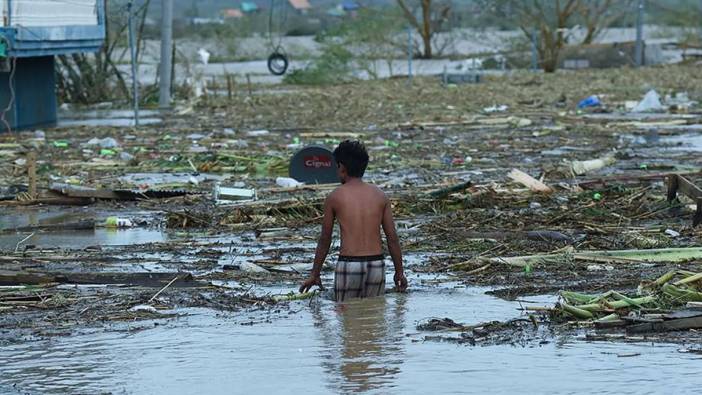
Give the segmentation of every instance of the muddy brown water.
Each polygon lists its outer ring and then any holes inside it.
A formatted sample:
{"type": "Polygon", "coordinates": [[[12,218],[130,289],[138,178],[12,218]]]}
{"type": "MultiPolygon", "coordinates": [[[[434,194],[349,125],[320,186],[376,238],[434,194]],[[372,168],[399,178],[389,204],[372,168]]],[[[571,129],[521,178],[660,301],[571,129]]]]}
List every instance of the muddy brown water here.
{"type": "Polygon", "coordinates": [[[65,248],[80,249],[90,246],[108,246],[141,244],[166,241],[168,237],[162,229],[147,227],[138,227],[119,229],[99,227],[89,230],[25,230],[18,232],[12,232],[8,230],[25,227],[67,224],[83,221],[93,221],[98,224],[103,223],[108,216],[116,216],[134,219],[140,217],[148,217],[154,215],[148,212],[132,211],[121,211],[79,208],[52,208],[31,208],[19,210],[9,210],[0,217],[0,251],[13,251],[21,243],[20,247],[31,245],[41,248],[65,248]]]}
{"type": "MultiPolygon", "coordinates": [[[[439,285],[413,275],[411,293],[340,304],[324,299],[295,302],[278,312],[221,313],[206,309],[177,309],[181,317],[165,321],[109,324],[108,330],[81,330],[70,336],[24,340],[0,347],[0,394],[107,393],[121,394],[264,393],[310,393],[315,394],[359,392],[383,394],[406,393],[601,393],[605,394],[640,393],[691,393],[699,390],[702,356],[678,352],[684,346],[661,343],[625,343],[585,342],[572,337],[554,338],[545,344],[509,345],[474,347],[446,342],[423,341],[426,334],[416,331],[416,323],[431,317],[448,317],[465,324],[520,317],[520,302],[509,302],[484,294],[487,289],[443,282],[439,285]]],[[[167,240],[168,236],[157,229],[137,228],[125,230],[100,229],[82,234],[74,231],[40,233],[26,243],[49,247],[80,248],[91,245],[125,245],[167,240]]],[[[701,150],[700,135],[693,129],[648,144],[674,146],[696,152],[701,150]]],[[[66,221],[84,214],[55,218],[40,213],[34,218],[3,216],[3,228],[66,221]]],[[[0,249],[13,249],[25,234],[0,234],[0,249]]],[[[282,284],[276,287],[258,287],[257,293],[287,293],[294,286],[282,284]]],[[[528,297],[539,305],[548,305],[556,301],[554,296],[528,297]]],[[[222,262],[235,263],[236,258],[222,257],[222,262]]],[[[417,264],[423,259],[410,255],[417,264]]]]}
{"type": "MultiPolygon", "coordinates": [[[[471,323],[517,317],[519,304],[484,295],[485,288],[456,288],[457,284],[432,285],[413,278],[415,289],[410,294],[395,294],[343,304],[321,299],[296,302],[273,319],[258,313],[222,315],[205,309],[190,309],[179,311],[188,315],[153,326],[149,323],[116,324],[115,330],[13,344],[0,348],[0,393],[83,393],[148,394],[310,393],[315,394],[360,392],[381,394],[410,393],[646,393],[692,392],[698,390],[702,357],[678,352],[680,346],[657,344],[590,343],[560,338],[544,345],[471,347],[449,343],[423,341],[423,335],[415,329],[418,322],[429,317],[450,317],[459,322],[471,323]]],[[[282,285],[279,289],[261,288],[257,292],[289,291],[282,285]]],[[[536,297],[534,301],[543,304],[552,301],[553,297],[536,297]]]]}

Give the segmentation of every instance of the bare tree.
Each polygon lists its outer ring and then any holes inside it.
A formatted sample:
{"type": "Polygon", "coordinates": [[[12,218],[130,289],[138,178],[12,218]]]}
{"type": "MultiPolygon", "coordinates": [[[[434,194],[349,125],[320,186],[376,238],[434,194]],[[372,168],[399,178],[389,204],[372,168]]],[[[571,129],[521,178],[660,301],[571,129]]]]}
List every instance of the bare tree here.
{"type": "Polygon", "coordinates": [[[516,19],[516,23],[529,40],[535,28],[539,34],[537,48],[541,61],[541,67],[546,72],[552,72],[557,69],[560,55],[562,50],[569,42],[572,37],[568,32],[581,21],[584,26],[586,34],[579,44],[590,44],[604,28],[608,27],[615,20],[623,15],[630,7],[632,0],[571,0],[504,0],[500,1],[490,0],[491,6],[502,15],[516,19]]]}
{"type": "Polygon", "coordinates": [[[416,3],[413,8],[404,0],[397,0],[398,5],[402,10],[405,17],[408,21],[416,30],[422,38],[423,48],[421,57],[427,59],[431,58],[434,56],[432,42],[435,34],[440,31],[444,23],[448,21],[451,13],[451,5],[446,2],[442,2],[435,0],[418,0],[421,8],[421,21],[417,16],[416,9],[417,11],[416,3]]]}
{"type": "MultiPolygon", "coordinates": [[[[128,15],[125,8],[121,7],[114,13],[107,13],[107,1],[106,4],[106,36],[104,44],[96,54],[82,54],[61,55],[57,56],[57,91],[60,98],[65,101],[81,103],[92,103],[119,97],[129,99],[130,93],[122,72],[118,69],[117,65],[124,60],[129,48],[124,46],[128,25],[128,15]]],[[[135,11],[135,16],[139,21],[137,32],[137,59],[139,58],[147,10],[151,0],[147,0],[135,11]]]]}
{"type": "Polygon", "coordinates": [[[597,37],[601,33],[603,29],[609,26],[616,20],[624,15],[631,7],[633,0],[618,0],[615,5],[615,0],[590,0],[586,1],[580,1],[578,13],[581,17],[586,30],[586,34],[582,41],[583,44],[591,44],[597,37]]]}

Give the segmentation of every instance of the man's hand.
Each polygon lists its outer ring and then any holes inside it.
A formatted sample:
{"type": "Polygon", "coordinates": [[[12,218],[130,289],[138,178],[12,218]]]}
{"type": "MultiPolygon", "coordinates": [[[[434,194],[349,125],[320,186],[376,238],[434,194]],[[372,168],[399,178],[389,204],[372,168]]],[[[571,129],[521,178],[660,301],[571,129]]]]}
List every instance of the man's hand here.
{"type": "Polygon", "coordinates": [[[394,280],[395,286],[397,291],[401,292],[405,292],[407,288],[408,284],[407,280],[403,272],[396,272],[394,276],[394,280]]]}
{"type": "Polygon", "coordinates": [[[324,290],[321,280],[320,276],[318,275],[314,276],[314,275],[309,278],[303,282],[299,289],[300,294],[301,293],[305,293],[309,291],[312,287],[316,285],[318,286],[320,290],[324,290]]]}

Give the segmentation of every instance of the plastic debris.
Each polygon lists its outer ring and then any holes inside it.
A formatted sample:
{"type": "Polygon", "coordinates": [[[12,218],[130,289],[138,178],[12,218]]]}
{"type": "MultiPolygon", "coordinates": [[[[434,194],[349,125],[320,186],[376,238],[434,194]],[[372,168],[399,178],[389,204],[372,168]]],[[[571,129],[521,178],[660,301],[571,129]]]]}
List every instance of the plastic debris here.
{"type": "Polygon", "coordinates": [[[636,113],[662,111],[664,108],[660,101],[660,97],[655,90],[650,90],[638,104],[633,108],[632,112],[636,113]]]}
{"type": "Polygon", "coordinates": [[[250,137],[256,137],[265,136],[271,133],[267,130],[254,130],[252,131],[248,131],[247,134],[250,137]]]}
{"type": "Polygon", "coordinates": [[[494,105],[489,107],[483,108],[483,112],[486,113],[490,113],[503,112],[507,111],[509,107],[506,105],[494,105]]]}
{"type": "Polygon", "coordinates": [[[675,238],[680,236],[681,234],[678,232],[674,230],[670,229],[666,229],[664,233],[669,236],[675,238]]]}
{"type": "Polygon", "coordinates": [[[141,312],[158,313],[157,309],[155,307],[148,305],[137,305],[132,307],[127,311],[134,312],[141,312]]]}
{"type": "Polygon", "coordinates": [[[262,267],[253,263],[245,261],[244,261],[239,264],[239,269],[242,271],[252,273],[269,273],[269,271],[262,267]]]}
{"type": "Polygon", "coordinates": [[[233,201],[252,201],[256,199],[256,193],[255,189],[254,189],[223,187],[218,184],[216,184],[213,190],[213,198],[218,204],[222,204],[229,203],[233,201]]]}
{"type": "Polygon", "coordinates": [[[598,170],[610,165],[614,164],[616,161],[615,156],[611,155],[604,157],[590,160],[582,161],[575,161],[571,162],[571,169],[575,175],[582,175],[588,173],[592,171],[598,170]]]}
{"type": "Polygon", "coordinates": [[[210,52],[203,48],[200,48],[198,51],[198,55],[202,64],[207,65],[211,56],[210,52]]]}
{"type": "Polygon", "coordinates": [[[607,265],[593,264],[587,266],[587,271],[611,271],[615,268],[611,265],[607,265]]]}
{"type": "Polygon", "coordinates": [[[592,95],[582,100],[578,103],[577,108],[580,109],[591,107],[597,107],[601,105],[601,102],[598,96],[594,95],[592,95]]]}
{"type": "Polygon", "coordinates": [[[107,218],[105,222],[105,226],[111,228],[121,228],[134,227],[133,223],[130,219],[117,217],[118,216],[111,216],[107,218]]]}
{"type": "Polygon", "coordinates": [[[90,139],[85,145],[90,146],[98,146],[102,148],[115,148],[119,146],[119,144],[114,138],[110,137],[107,137],[102,139],[94,138],[90,139]]]}
{"type": "Polygon", "coordinates": [[[120,160],[124,161],[128,161],[127,162],[132,160],[135,158],[132,154],[122,151],[119,156],[120,160]]]}
{"type": "Polygon", "coordinates": [[[281,187],[286,188],[291,188],[298,187],[304,185],[304,183],[298,181],[292,178],[288,177],[280,177],[276,178],[276,184],[281,187]]]}

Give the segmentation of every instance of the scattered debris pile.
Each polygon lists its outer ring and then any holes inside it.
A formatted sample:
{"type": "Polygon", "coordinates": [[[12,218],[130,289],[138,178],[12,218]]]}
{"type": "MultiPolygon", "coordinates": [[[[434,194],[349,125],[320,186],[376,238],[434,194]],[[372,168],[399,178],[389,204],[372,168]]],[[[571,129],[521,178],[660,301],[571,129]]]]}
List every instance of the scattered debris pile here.
{"type": "Polygon", "coordinates": [[[591,323],[597,328],[625,327],[628,332],[634,333],[696,329],[702,328],[702,274],[681,270],[673,270],[653,281],[641,283],[636,296],[628,296],[615,290],[598,295],[591,295],[561,290],[560,295],[562,299],[552,311],[553,317],[573,318],[581,322],[591,323]]]}

